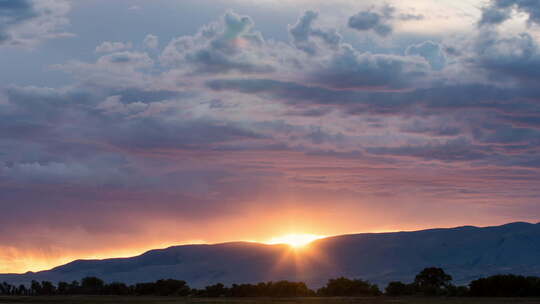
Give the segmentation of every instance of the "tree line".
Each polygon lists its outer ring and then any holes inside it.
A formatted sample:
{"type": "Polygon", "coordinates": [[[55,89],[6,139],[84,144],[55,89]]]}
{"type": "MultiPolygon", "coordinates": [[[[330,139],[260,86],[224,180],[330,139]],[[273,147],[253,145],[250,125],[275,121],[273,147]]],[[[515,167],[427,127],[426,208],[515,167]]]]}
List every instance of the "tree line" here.
{"type": "Polygon", "coordinates": [[[540,297],[540,278],[514,275],[497,275],[472,281],[468,286],[456,286],[452,284],[452,277],[439,268],[431,267],[421,271],[411,283],[396,282],[389,282],[383,293],[377,285],[361,279],[351,279],[343,277],[328,280],[327,284],[317,290],[309,289],[305,283],[301,282],[280,281],[274,282],[263,282],[256,284],[233,284],[229,287],[221,283],[211,285],[201,289],[191,288],[184,280],[164,279],[153,282],[129,285],[119,282],[105,283],[102,279],[95,277],[85,277],[81,281],[65,282],[60,282],[56,285],[48,281],[39,282],[34,280],[29,286],[23,285],[15,286],[5,282],[0,284],[0,295],[19,296],[87,295],[157,296],[204,297],[310,297],[318,296],[327,297],[378,296],[382,295],[393,296],[450,296],[497,297],[540,297]]]}
{"type": "Polygon", "coordinates": [[[471,281],[468,286],[456,286],[452,284],[452,277],[444,272],[441,268],[432,267],[425,269],[417,275],[412,283],[390,282],[385,289],[385,294],[391,296],[397,296],[420,295],[428,296],[483,297],[540,297],[540,278],[531,276],[527,277],[519,275],[508,274],[506,275],[496,275],[471,281]]]}

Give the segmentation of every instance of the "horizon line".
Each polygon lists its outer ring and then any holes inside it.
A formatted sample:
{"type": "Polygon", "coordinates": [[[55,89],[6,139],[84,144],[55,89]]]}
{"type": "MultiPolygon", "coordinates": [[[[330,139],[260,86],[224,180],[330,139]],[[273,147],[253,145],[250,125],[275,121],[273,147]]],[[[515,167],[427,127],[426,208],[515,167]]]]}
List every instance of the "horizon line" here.
{"type": "MultiPolygon", "coordinates": [[[[257,244],[267,246],[289,246],[288,244],[282,243],[277,243],[271,244],[260,241],[244,240],[238,240],[236,241],[228,241],[212,243],[189,243],[172,245],[164,247],[145,250],[138,254],[124,256],[100,258],[85,258],[75,259],[69,262],[46,269],[16,273],[0,273],[0,275],[18,275],[33,274],[45,271],[49,271],[75,262],[84,261],[101,261],[117,259],[126,259],[138,257],[153,251],[167,250],[168,249],[177,247],[196,246],[215,246],[231,244],[257,244]]],[[[467,225],[444,227],[438,227],[413,230],[399,230],[391,231],[369,232],[356,232],[325,236],[313,241],[312,243],[323,240],[347,236],[358,235],[377,234],[400,233],[410,233],[434,230],[449,229],[455,229],[468,227],[481,229],[484,228],[490,228],[499,227],[516,224],[538,225],[540,222],[516,221],[512,222],[508,222],[503,224],[483,226],[467,225]]]]}

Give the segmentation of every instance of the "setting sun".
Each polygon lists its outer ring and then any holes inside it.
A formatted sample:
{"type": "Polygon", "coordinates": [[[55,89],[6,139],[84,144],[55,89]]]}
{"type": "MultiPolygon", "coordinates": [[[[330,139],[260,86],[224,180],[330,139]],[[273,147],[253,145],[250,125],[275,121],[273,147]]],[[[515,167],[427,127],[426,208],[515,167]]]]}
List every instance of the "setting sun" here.
{"type": "Polygon", "coordinates": [[[318,239],[324,238],[324,236],[312,234],[290,234],[282,236],[273,238],[266,243],[271,244],[286,244],[292,247],[296,248],[300,248],[305,246],[318,239]]]}

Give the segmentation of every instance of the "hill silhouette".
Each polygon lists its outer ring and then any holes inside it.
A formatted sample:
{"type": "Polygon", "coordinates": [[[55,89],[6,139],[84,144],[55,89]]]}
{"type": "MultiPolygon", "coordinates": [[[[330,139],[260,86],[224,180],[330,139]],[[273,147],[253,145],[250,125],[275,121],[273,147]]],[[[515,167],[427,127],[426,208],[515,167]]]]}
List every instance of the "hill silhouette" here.
{"type": "Polygon", "coordinates": [[[467,283],[475,279],[491,275],[512,273],[526,275],[540,275],[540,224],[518,223],[482,228],[469,226],[446,229],[436,229],[408,232],[354,234],[331,237],[315,241],[305,250],[296,251],[285,245],[269,245],[245,242],[237,242],[209,245],[187,245],[149,251],[137,257],[100,260],[79,260],[45,271],[33,273],[0,275],[0,280],[16,284],[28,283],[32,280],[57,282],[74,280],[89,276],[97,276],[109,282],[116,281],[128,283],[147,282],[168,278],[185,280],[195,287],[202,287],[220,282],[225,284],[285,280],[306,282],[309,286],[320,287],[330,278],[343,276],[354,278],[362,278],[384,286],[391,281],[407,281],[424,268],[433,265],[443,268],[453,275],[455,284],[467,283]]]}

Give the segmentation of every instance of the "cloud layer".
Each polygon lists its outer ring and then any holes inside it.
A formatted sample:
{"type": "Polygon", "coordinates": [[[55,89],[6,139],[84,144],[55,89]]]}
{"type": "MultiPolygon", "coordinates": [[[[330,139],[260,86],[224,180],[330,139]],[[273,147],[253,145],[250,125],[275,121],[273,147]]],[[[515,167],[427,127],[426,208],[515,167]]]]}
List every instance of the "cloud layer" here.
{"type": "Polygon", "coordinates": [[[61,30],[68,22],[65,16],[69,11],[71,6],[70,2],[62,0],[57,1],[53,0],[10,0],[10,1],[0,1],[0,46],[5,45],[21,46],[34,45],[39,42],[48,39],[71,35],[61,30]]]}
{"type": "MultiPolygon", "coordinates": [[[[69,79],[60,85],[5,84],[0,89],[0,199],[2,203],[0,249],[0,272],[40,268],[46,265],[27,261],[63,261],[69,257],[107,256],[188,241],[262,240],[294,229],[324,235],[366,230],[409,229],[439,225],[490,224],[514,220],[535,220],[539,214],[540,148],[539,57],[536,23],[538,6],[526,1],[491,1],[471,23],[468,32],[432,35],[408,30],[412,23],[430,23],[445,11],[416,11],[403,6],[361,6],[354,10],[304,10],[294,19],[280,23],[281,32],[260,29],[256,18],[238,12],[251,7],[242,3],[220,12],[219,16],[190,20],[199,26],[177,35],[175,24],[170,24],[174,36],[143,30],[135,36],[133,32],[103,36],[79,53],[64,48],[69,55],[48,65],[46,69],[69,79]],[[518,21],[517,13],[527,14],[520,30],[505,29],[505,21],[518,21]],[[16,263],[16,255],[26,257],[16,263]]],[[[84,26],[69,29],[66,17],[77,5],[68,1],[0,1],[0,49],[24,46],[42,50],[39,43],[73,30],[79,45],[89,45],[84,26]]],[[[117,4],[129,15],[157,8],[141,6],[137,10],[117,4]]],[[[118,24],[131,20],[118,13],[118,24]]]]}

